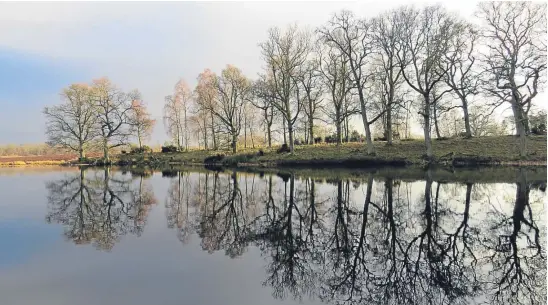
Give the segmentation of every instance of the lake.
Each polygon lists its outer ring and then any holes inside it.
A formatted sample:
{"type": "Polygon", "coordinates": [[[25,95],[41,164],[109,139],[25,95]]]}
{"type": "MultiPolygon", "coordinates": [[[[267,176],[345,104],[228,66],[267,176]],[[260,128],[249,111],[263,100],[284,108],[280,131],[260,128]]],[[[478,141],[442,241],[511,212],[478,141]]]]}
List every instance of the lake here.
{"type": "Polygon", "coordinates": [[[529,170],[513,168],[457,171],[406,169],[348,170],[327,169],[321,170],[239,171],[196,168],[155,171],[140,169],[86,169],[70,168],[32,169],[0,168],[0,305],[26,304],[56,305],[69,304],[159,304],[399,304],[546,304],[546,169],[529,170]]]}

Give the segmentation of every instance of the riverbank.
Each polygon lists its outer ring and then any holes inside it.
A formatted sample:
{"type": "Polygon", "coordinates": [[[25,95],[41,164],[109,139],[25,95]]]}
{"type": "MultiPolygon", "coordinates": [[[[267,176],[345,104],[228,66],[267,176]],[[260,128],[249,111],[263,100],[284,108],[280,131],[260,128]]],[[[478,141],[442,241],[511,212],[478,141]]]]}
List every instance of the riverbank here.
{"type": "MultiPolygon", "coordinates": [[[[313,168],[338,167],[355,168],[389,166],[396,167],[413,166],[423,166],[429,164],[424,158],[424,144],[422,140],[399,141],[389,146],[384,142],[375,142],[376,154],[372,156],[367,154],[364,143],[344,143],[339,147],[333,144],[304,145],[296,146],[293,154],[275,152],[279,147],[268,148],[242,149],[236,154],[226,151],[208,151],[198,150],[176,153],[122,154],[112,156],[113,164],[125,166],[146,166],[158,168],[176,165],[201,165],[233,167],[256,167],[260,168],[293,167],[313,168]]],[[[430,164],[446,167],[509,166],[547,166],[547,136],[529,136],[528,141],[528,149],[529,155],[525,158],[520,158],[517,147],[517,138],[513,136],[503,136],[466,139],[433,140],[433,147],[435,158],[430,164]]],[[[75,155],[22,156],[18,157],[0,157],[0,167],[62,165],[102,165],[100,157],[96,154],[85,162],[78,162],[75,155]]]]}
{"type": "MultiPolygon", "coordinates": [[[[307,145],[296,146],[294,154],[286,153],[276,153],[277,148],[267,149],[247,149],[234,154],[227,152],[195,151],[176,153],[155,153],[142,155],[124,154],[116,156],[113,161],[120,165],[130,165],[159,167],[173,165],[207,164],[212,166],[263,167],[352,167],[394,166],[398,167],[414,165],[427,165],[428,163],[424,158],[424,142],[419,140],[403,141],[389,145],[384,142],[375,142],[376,154],[372,156],[367,154],[364,143],[345,143],[339,147],[333,144],[307,145]]],[[[491,166],[546,166],[547,156],[547,145],[546,136],[531,136],[528,140],[528,149],[529,155],[525,158],[520,158],[517,146],[518,139],[513,136],[461,139],[433,140],[433,147],[435,158],[431,165],[458,167],[491,166]]]]}

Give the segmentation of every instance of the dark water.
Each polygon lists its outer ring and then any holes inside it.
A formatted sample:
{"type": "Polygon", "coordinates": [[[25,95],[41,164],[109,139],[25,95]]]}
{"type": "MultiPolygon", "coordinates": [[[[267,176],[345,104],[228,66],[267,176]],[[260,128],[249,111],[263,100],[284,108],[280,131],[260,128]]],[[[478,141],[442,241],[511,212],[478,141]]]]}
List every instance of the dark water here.
{"type": "Polygon", "coordinates": [[[0,169],[0,304],[133,304],[366,304],[546,304],[546,232],[545,201],[546,175],[516,169],[511,172],[444,176],[426,171],[419,179],[406,174],[390,175],[371,173],[348,175],[318,173],[260,174],[200,170],[159,172],[104,170],[29,171],[0,169]]]}

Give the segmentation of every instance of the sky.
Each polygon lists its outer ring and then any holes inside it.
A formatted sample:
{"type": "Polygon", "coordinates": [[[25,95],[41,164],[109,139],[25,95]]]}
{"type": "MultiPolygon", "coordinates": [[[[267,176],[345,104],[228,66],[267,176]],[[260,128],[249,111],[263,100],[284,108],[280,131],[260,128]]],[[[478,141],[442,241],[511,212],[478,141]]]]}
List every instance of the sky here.
{"type": "MultiPolygon", "coordinates": [[[[45,121],[41,112],[44,106],[59,103],[61,89],[75,82],[89,82],[93,79],[106,76],[124,90],[139,89],[153,116],[158,121],[150,144],[161,144],[167,139],[162,122],[162,109],[165,96],[171,94],[175,83],[182,78],[194,87],[197,75],[207,67],[218,74],[227,64],[237,65],[249,78],[254,78],[263,67],[258,44],[266,39],[268,28],[275,26],[284,27],[296,21],[299,26],[314,28],[325,23],[333,13],[343,9],[353,10],[358,16],[373,16],[408,2],[404,1],[361,1],[357,2],[164,2],[59,2],[55,3],[35,2],[0,2],[0,144],[17,143],[39,143],[45,141],[45,121]]],[[[478,2],[470,1],[442,2],[445,7],[469,19],[472,15],[478,2]]],[[[414,2],[419,6],[435,2],[414,2]]]]}

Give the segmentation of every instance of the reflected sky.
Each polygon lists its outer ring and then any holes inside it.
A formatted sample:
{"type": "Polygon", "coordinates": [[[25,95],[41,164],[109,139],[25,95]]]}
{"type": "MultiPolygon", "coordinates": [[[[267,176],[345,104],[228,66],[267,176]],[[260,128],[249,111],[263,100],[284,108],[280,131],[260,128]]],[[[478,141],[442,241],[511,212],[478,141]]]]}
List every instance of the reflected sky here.
{"type": "Polygon", "coordinates": [[[23,171],[0,176],[0,247],[0,293],[3,304],[290,304],[297,302],[307,304],[475,304],[543,304],[546,292],[545,219],[544,194],[526,172],[517,172],[516,180],[498,184],[437,182],[432,179],[411,181],[368,175],[359,178],[313,177],[287,174],[267,175],[231,172],[127,172],[98,170],[27,173],[23,171]]]}

